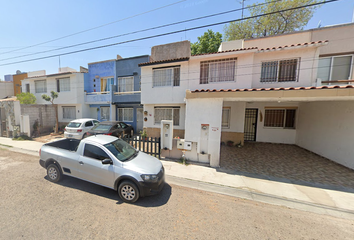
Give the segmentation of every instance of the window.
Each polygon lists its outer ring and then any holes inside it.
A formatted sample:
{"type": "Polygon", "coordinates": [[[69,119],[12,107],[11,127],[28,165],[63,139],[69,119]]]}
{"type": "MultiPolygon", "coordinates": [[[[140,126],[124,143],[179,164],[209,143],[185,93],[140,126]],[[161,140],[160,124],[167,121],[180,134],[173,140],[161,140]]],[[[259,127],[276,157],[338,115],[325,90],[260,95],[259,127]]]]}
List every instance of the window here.
{"type": "Polygon", "coordinates": [[[296,109],[266,109],[265,112],[264,127],[287,128],[295,128],[295,123],[296,109]]]}
{"type": "Polygon", "coordinates": [[[89,121],[85,123],[85,127],[89,127],[93,126],[93,125],[92,121],[89,121]]]}
{"type": "Polygon", "coordinates": [[[64,78],[60,79],[57,79],[57,92],[66,92],[70,91],[70,78],[64,78]]]}
{"type": "Polygon", "coordinates": [[[261,74],[261,78],[260,81],[263,82],[286,82],[297,81],[298,64],[299,60],[300,59],[290,59],[288,60],[273,61],[267,62],[262,62],[261,74]]]}
{"type": "Polygon", "coordinates": [[[134,122],[133,121],[133,108],[118,108],[118,121],[134,122]]]}
{"type": "Polygon", "coordinates": [[[106,152],[105,152],[100,148],[96,146],[89,144],[85,144],[84,155],[86,157],[87,157],[99,160],[110,159],[110,158],[106,152]]]}
{"type": "Polygon", "coordinates": [[[110,91],[111,85],[114,84],[114,78],[112,77],[104,77],[106,78],[101,78],[101,92],[106,92],[110,91]]]}
{"type": "Polygon", "coordinates": [[[222,111],[222,128],[229,128],[230,126],[230,108],[223,108],[222,111]]]}
{"type": "Polygon", "coordinates": [[[63,118],[66,119],[76,119],[76,107],[62,107],[63,113],[63,118]]]}
{"type": "Polygon", "coordinates": [[[317,74],[317,78],[320,78],[322,82],[323,81],[347,80],[351,80],[353,61],[353,55],[348,55],[344,56],[341,56],[323,57],[319,59],[318,69],[317,74]]]}
{"type": "Polygon", "coordinates": [[[35,93],[46,93],[47,91],[47,89],[46,80],[37,80],[39,81],[35,81],[35,93]]]}
{"type": "Polygon", "coordinates": [[[130,77],[119,77],[118,80],[118,92],[130,92],[134,91],[134,77],[132,76],[130,77]]]}
{"type": "Polygon", "coordinates": [[[157,107],[153,110],[155,111],[154,116],[155,120],[155,124],[160,124],[161,122],[161,120],[173,120],[173,125],[178,126],[179,126],[180,110],[180,108],[178,107],[166,108],[168,107],[157,107]]]}
{"type": "Polygon", "coordinates": [[[202,61],[200,64],[200,84],[206,84],[216,82],[228,82],[235,81],[236,79],[236,58],[227,58],[229,59],[225,59],[206,61],[202,61]]]}
{"type": "Polygon", "coordinates": [[[157,68],[153,69],[153,87],[170,86],[180,86],[180,66],[172,66],[174,67],[162,68],[157,68]]]}
{"type": "Polygon", "coordinates": [[[101,110],[100,113],[101,117],[101,121],[106,121],[110,119],[110,107],[101,107],[100,110],[101,110]]]}

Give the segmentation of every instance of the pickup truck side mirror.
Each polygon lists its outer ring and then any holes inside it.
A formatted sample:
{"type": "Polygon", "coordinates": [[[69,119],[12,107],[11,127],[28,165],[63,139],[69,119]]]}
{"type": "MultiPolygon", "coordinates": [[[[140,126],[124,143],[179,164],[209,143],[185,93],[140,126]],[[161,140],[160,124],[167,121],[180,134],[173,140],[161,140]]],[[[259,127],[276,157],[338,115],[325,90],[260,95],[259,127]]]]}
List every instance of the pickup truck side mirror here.
{"type": "Polygon", "coordinates": [[[102,160],[102,164],[113,164],[113,161],[111,159],[107,158],[107,159],[102,160]]]}

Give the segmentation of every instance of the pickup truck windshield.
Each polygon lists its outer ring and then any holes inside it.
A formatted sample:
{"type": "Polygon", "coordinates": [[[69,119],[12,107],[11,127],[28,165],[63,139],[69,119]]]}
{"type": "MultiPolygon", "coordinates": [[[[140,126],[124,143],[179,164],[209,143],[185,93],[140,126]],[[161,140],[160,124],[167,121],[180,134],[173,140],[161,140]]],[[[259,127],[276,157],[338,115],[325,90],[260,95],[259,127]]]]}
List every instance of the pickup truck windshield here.
{"type": "Polygon", "coordinates": [[[104,145],[118,160],[123,161],[123,162],[131,159],[137,152],[137,150],[135,149],[123,140],[119,139],[118,139],[115,141],[104,145]]]}

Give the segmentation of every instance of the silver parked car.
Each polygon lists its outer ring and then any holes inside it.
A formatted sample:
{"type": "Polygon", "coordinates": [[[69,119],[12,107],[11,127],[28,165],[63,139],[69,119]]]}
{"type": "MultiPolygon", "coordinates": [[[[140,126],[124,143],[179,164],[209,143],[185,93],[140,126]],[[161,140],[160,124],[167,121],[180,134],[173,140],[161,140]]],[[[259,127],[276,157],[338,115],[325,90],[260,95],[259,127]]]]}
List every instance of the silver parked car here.
{"type": "Polygon", "coordinates": [[[139,197],[151,195],[159,193],[163,188],[165,181],[164,169],[162,164],[158,159],[137,150],[121,139],[112,136],[102,135],[95,135],[82,140],[70,139],[64,139],[49,143],[43,145],[40,151],[40,165],[47,169],[47,176],[50,181],[57,182],[65,175],[72,176],[81,179],[116,190],[123,201],[131,203],[137,201],[139,197]]]}
{"type": "Polygon", "coordinates": [[[69,124],[65,127],[64,132],[64,137],[67,138],[81,139],[85,137],[86,137],[88,131],[89,131],[95,126],[99,123],[99,121],[95,119],[87,118],[83,118],[81,119],[72,120],[71,122],[67,123],[69,124]]]}

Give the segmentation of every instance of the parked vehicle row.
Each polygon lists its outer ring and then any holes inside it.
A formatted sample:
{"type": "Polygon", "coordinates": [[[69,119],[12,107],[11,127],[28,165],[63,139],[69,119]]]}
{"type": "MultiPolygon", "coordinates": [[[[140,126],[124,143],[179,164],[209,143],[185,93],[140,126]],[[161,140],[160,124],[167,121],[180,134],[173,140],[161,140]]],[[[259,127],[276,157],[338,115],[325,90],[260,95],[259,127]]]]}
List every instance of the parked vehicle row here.
{"type": "Polygon", "coordinates": [[[132,126],[123,122],[119,121],[108,121],[100,122],[95,119],[85,118],[82,119],[77,119],[72,121],[65,127],[64,132],[64,137],[67,138],[78,139],[82,139],[88,136],[93,135],[101,135],[99,134],[109,135],[121,138],[126,136],[128,137],[133,136],[134,130],[132,126]]]}

